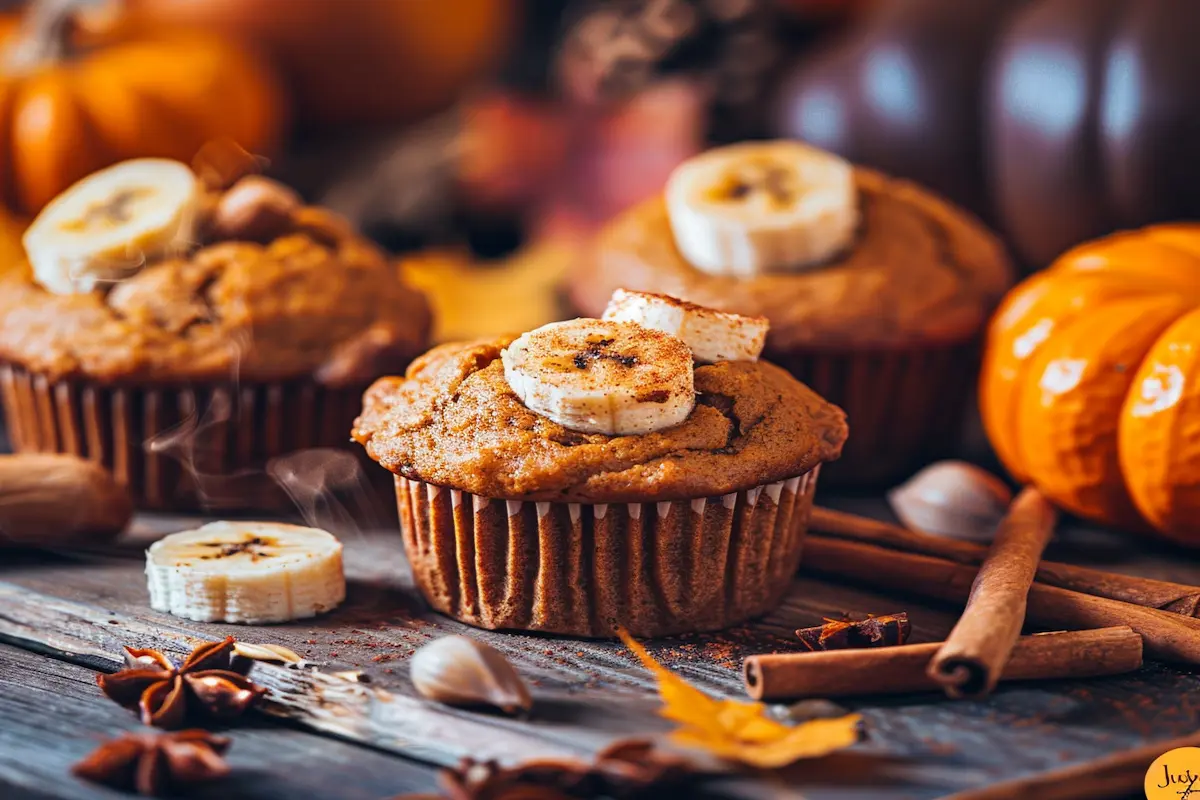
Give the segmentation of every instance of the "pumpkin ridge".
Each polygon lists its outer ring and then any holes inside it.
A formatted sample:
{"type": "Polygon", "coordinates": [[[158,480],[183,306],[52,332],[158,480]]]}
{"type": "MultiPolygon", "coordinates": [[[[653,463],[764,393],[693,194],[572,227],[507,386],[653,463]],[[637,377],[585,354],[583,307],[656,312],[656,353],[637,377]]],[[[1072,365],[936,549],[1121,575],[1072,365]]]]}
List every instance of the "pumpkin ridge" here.
{"type": "Polygon", "coordinates": [[[188,139],[186,126],[176,123],[177,113],[145,91],[137,76],[125,76],[118,64],[110,69],[100,60],[93,69],[83,70],[80,77],[84,90],[79,93],[79,102],[89,112],[96,141],[103,142],[109,158],[115,161],[138,157],[170,158],[180,142],[188,139]]]}
{"type": "Polygon", "coordinates": [[[1189,311],[1189,306],[1178,296],[1151,296],[1112,301],[1100,312],[1075,317],[1048,339],[1032,358],[1021,398],[1020,428],[1016,442],[1020,458],[1028,470],[1030,480],[1056,503],[1075,514],[1126,527],[1144,528],[1144,522],[1128,494],[1118,452],[1119,414],[1134,378],[1152,345],[1173,322],[1189,311]]]}
{"type": "Polygon", "coordinates": [[[1139,510],[1160,534],[1183,543],[1194,543],[1200,531],[1200,423],[1200,386],[1196,379],[1200,358],[1195,342],[1200,334],[1200,309],[1192,309],[1164,332],[1151,350],[1135,378],[1120,418],[1119,443],[1122,466],[1131,495],[1139,510]],[[1151,393],[1142,390],[1156,386],[1151,393]]]}
{"type": "Polygon", "coordinates": [[[980,408],[985,429],[1000,460],[1017,481],[1025,482],[1028,476],[1016,444],[1022,424],[1021,397],[1031,364],[1039,349],[1071,322],[1086,314],[1099,313],[1110,303],[1133,297],[1157,295],[1172,296],[1154,286],[1127,286],[1099,273],[1049,270],[1034,275],[1022,282],[1004,300],[989,324],[983,367],[980,374],[980,408]]]}
{"type": "Polygon", "coordinates": [[[20,207],[27,211],[39,209],[66,187],[87,175],[91,170],[90,165],[96,158],[86,126],[86,119],[68,84],[74,77],[69,69],[61,72],[43,72],[31,75],[20,83],[20,89],[13,108],[13,163],[16,169],[17,197],[20,207]]]}

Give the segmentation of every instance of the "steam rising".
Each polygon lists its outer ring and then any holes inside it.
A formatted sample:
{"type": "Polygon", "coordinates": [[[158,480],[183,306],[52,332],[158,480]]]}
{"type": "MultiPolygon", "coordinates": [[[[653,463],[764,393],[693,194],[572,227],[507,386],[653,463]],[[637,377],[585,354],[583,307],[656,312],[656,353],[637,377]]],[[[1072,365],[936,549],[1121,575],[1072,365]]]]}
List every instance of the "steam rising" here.
{"type": "MultiPolygon", "coordinates": [[[[147,452],[167,456],[178,463],[193,487],[199,506],[206,512],[225,511],[279,511],[283,508],[261,509],[261,499],[286,494],[306,523],[342,536],[385,524],[386,519],[359,462],[353,453],[327,448],[304,450],[272,458],[264,469],[256,467],[227,471],[224,466],[232,446],[231,427],[263,424],[242,407],[241,365],[253,345],[252,330],[242,329],[230,332],[230,374],[227,382],[199,395],[203,408],[195,408],[175,426],[150,434],[143,446],[147,452]]],[[[192,163],[193,170],[208,189],[223,190],[244,175],[262,172],[269,163],[225,139],[206,143],[192,163]]],[[[114,274],[113,284],[137,273],[147,262],[144,254],[114,274]]],[[[183,232],[177,244],[188,247],[200,244],[183,232]]]]}
{"type": "Polygon", "coordinates": [[[240,375],[242,358],[252,345],[249,331],[237,331],[230,340],[231,358],[231,380],[229,388],[219,388],[213,391],[207,405],[201,410],[194,410],[178,424],[150,437],[143,445],[148,452],[166,455],[177,461],[192,483],[201,508],[207,511],[245,507],[247,497],[252,493],[252,479],[261,470],[245,469],[229,473],[205,470],[214,469],[219,470],[227,437],[227,426],[238,414],[237,402],[240,395],[240,375]]]}
{"type": "Polygon", "coordinates": [[[219,442],[224,443],[226,424],[234,418],[237,391],[214,391],[206,407],[200,412],[193,412],[175,426],[153,436],[146,443],[147,452],[166,455],[177,461],[190,479],[201,508],[207,511],[235,508],[246,505],[247,484],[258,470],[240,470],[230,474],[206,471],[211,464],[220,464],[219,442]]]}
{"type": "Polygon", "coordinates": [[[285,493],[307,525],[330,531],[340,537],[385,525],[385,518],[361,464],[353,453],[331,448],[307,449],[272,458],[264,469],[246,468],[229,473],[220,471],[222,457],[228,446],[228,425],[257,424],[254,420],[239,419],[240,377],[242,358],[252,344],[249,334],[243,331],[230,342],[233,349],[231,387],[215,390],[203,410],[195,411],[178,424],[149,438],[145,446],[149,452],[167,455],[177,461],[190,479],[202,509],[207,511],[247,510],[255,498],[264,497],[274,486],[285,493]]]}
{"type": "Polygon", "coordinates": [[[359,532],[363,528],[378,528],[384,525],[383,516],[359,460],[353,453],[329,448],[318,448],[300,451],[273,459],[267,464],[266,473],[287,493],[308,525],[329,531],[343,538],[346,534],[359,532]]]}

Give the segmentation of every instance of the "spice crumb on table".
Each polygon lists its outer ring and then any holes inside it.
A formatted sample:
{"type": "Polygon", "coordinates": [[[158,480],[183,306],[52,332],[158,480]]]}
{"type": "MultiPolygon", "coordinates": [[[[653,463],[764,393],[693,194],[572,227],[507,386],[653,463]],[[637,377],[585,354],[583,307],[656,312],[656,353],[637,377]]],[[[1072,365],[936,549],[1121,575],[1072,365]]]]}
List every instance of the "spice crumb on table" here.
{"type": "MultiPolygon", "coordinates": [[[[865,697],[847,704],[864,715],[872,749],[904,753],[912,775],[946,775],[936,762],[958,743],[954,758],[967,775],[991,775],[996,780],[1014,774],[1034,774],[1059,765],[1063,741],[1070,741],[1073,763],[1200,727],[1200,694],[1183,672],[1157,663],[1127,677],[1000,688],[995,697],[981,705],[956,705],[927,694],[885,701],[865,697]],[[963,743],[992,742],[989,750],[963,743]]],[[[405,659],[417,630],[417,641],[452,632],[468,632],[504,648],[530,680],[535,697],[556,698],[550,718],[519,724],[550,725],[555,738],[568,742],[581,731],[620,730],[620,725],[659,725],[654,704],[646,702],[647,677],[621,647],[613,643],[474,631],[414,607],[410,619],[380,604],[380,594],[351,592],[345,608],[298,628],[286,625],[261,627],[182,625],[176,620],[161,634],[176,655],[191,648],[197,626],[216,639],[228,632],[252,642],[280,644],[302,652],[306,642],[354,641],[337,647],[338,661],[320,667],[327,672],[347,669],[353,663],[365,664],[373,685],[402,699],[407,692],[405,659]],[[395,648],[395,661],[372,663],[372,656],[394,653],[367,646],[368,642],[395,648]],[[355,634],[351,630],[371,630],[375,637],[355,634]]],[[[706,634],[653,643],[649,649],[669,667],[717,695],[740,696],[740,658],[749,653],[796,652],[795,629],[849,613],[853,617],[905,608],[913,619],[914,640],[933,641],[945,635],[953,621],[952,609],[801,575],[777,612],[762,620],[721,634],[706,634]]],[[[144,620],[144,599],[137,590],[137,561],[114,559],[59,564],[39,562],[31,571],[29,556],[0,566],[0,595],[9,615],[52,612],[43,599],[30,607],[9,587],[67,596],[66,600],[98,603],[96,626],[87,630],[110,636],[116,650],[130,636],[143,636],[166,619],[144,620]]],[[[376,580],[381,563],[396,571],[395,593],[407,591],[395,540],[387,534],[370,534],[347,545],[347,576],[352,585],[365,567],[376,580]]],[[[894,779],[880,797],[935,797],[916,788],[910,779],[894,779]]],[[[1192,580],[1186,564],[1150,561],[1147,570],[1172,570],[1174,580],[1192,580]]],[[[828,795],[800,779],[805,795],[821,800],[828,795]]],[[[33,625],[50,631],[59,623],[46,620],[33,625]]],[[[241,741],[230,752],[237,759],[241,741]]]]}

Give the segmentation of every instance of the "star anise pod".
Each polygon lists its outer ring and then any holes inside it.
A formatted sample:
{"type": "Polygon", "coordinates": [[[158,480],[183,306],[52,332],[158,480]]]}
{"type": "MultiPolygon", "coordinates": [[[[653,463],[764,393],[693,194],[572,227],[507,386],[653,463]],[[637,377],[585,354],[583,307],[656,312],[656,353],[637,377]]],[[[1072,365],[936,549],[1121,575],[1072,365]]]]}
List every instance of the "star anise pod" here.
{"type": "Polygon", "coordinates": [[[465,758],[458,768],[441,772],[440,781],[449,800],[573,800],[579,798],[617,798],[621,800],[660,797],[664,791],[695,781],[701,776],[685,758],[659,752],[651,741],[637,739],[617,741],[601,752],[592,763],[567,759],[534,760],[504,769],[493,762],[480,762],[465,758]]]}
{"type": "Polygon", "coordinates": [[[96,682],[108,697],[124,707],[137,710],[144,724],[169,729],[180,728],[190,716],[203,716],[213,719],[228,719],[240,715],[266,692],[243,675],[230,669],[235,639],[228,637],[223,641],[205,644],[195,649],[178,668],[161,652],[148,649],[125,648],[128,668],[111,675],[99,675],[96,682]]]}
{"type": "Polygon", "coordinates": [[[641,791],[676,786],[697,780],[701,775],[687,758],[659,751],[650,740],[626,739],[613,743],[599,753],[596,759],[596,768],[603,772],[614,796],[625,797],[641,797],[641,791]]]}
{"type": "Polygon", "coordinates": [[[173,733],[129,734],[106,742],[72,768],[73,774],[87,780],[123,790],[132,790],[144,796],[158,796],[173,789],[222,777],[229,773],[229,768],[222,756],[231,743],[227,738],[214,736],[205,731],[193,729],[173,733]]]}
{"type": "Polygon", "coordinates": [[[862,621],[826,619],[824,625],[796,630],[796,634],[809,650],[833,650],[891,646],[905,644],[911,632],[911,624],[905,611],[901,613],[869,617],[862,621]]]}

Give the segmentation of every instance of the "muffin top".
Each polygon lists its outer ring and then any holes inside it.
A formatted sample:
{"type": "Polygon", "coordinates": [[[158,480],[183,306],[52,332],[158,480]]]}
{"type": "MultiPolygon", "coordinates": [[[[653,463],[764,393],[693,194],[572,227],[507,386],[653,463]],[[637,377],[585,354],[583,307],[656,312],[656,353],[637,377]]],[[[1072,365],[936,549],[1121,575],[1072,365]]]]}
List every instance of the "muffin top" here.
{"type": "Polygon", "coordinates": [[[677,247],[664,197],[650,199],[619,216],[598,236],[593,253],[579,264],[568,289],[574,304],[586,314],[598,313],[618,286],[668,294],[708,306],[742,314],[767,316],[771,323],[767,354],[796,347],[835,350],[866,346],[887,348],[970,337],[982,328],[988,314],[1012,279],[1012,268],[999,241],[970,215],[911,183],[855,166],[851,175],[858,203],[857,227],[850,245],[821,263],[801,270],[766,271],[748,277],[710,274],[693,266],[677,247]]]}
{"type": "Polygon", "coordinates": [[[661,501],[717,496],[797,476],[838,456],[848,433],[844,413],[777,367],[760,361],[726,361],[694,367],[695,406],[680,424],[636,435],[613,435],[576,431],[528,408],[507,381],[501,354],[516,338],[504,338],[439,346],[412,363],[405,377],[383,377],[370,388],[352,434],[382,466],[402,476],[491,498],[592,503],[661,501]]]}
{"type": "Polygon", "coordinates": [[[174,383],[201,380],[273,381],[309,377],[329,386],[364,384],[383,373],[400,369],[425,348],[431,319],[422,295],[402,281],[396,266],[332,212],[302,204],[286,187],[253,175],[226,189],[202,189],[190,234],[197,241],[138,263],[135,269],[76,291],[45,288],[29,259],[0,271],[0,358],[56,379],[83,379],[101,382],[174,383]]]}

